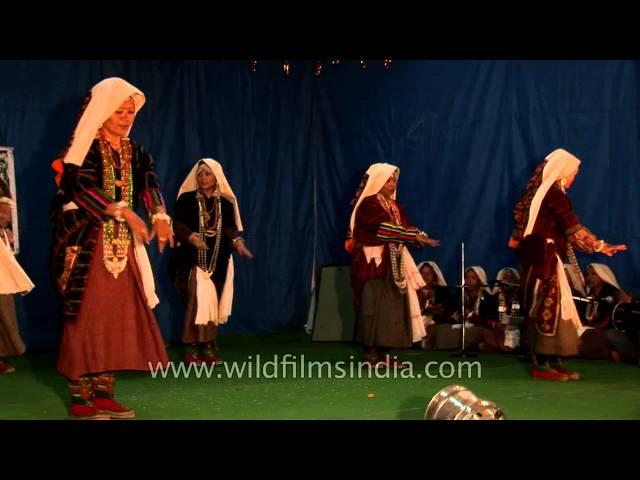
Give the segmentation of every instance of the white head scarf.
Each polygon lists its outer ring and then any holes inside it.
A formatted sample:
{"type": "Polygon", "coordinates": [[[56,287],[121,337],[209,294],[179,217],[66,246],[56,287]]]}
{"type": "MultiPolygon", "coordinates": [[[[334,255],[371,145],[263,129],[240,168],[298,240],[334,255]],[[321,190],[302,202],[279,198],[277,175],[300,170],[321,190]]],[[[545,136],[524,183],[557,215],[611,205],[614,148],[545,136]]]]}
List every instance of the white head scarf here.
{"type": "MultiPolygon", "coordinates": [[[[91,89],[91,98],[74,131],[72,142],[63,159],[64,163],[70,163],[79,166],[83,163],[98,130],[103,124],[128,98],[133,97],[136,115],[145,103],[145,96],[141,91],[121,78],[113,77],[101,81],[91,89]]],[[[131,127],[126,133],[129,135],[131,127]]]]}
{"type": "Polygon", "coordinates": [[[498,271],[496,279],[500,281],[504,281],[504,276],[507,270],[508,271],[509,271],[514,275],[518,282],[520,282],[520,275],[517,269],[510,267],[506,267],[498,271]]]}
{"type": "Polygon", "coordinates": [[[439,266],[433,261],[423,261],[416,266],[420,273],[424,265],[429,265],[436,275],[437,279],[437,285],[442,286],[447,286],[447,283],[439,266]]]}
{"type": "Polygon", "coordinates": [[[476,314],[479,314],[480,300],[484,297],[483,293],[485,292],[492,295],[492,289],[487,284],[488,280],[487,275],[483,267],[479,266],[470,266],[465,269],[465,274],[470,270],[474,271],[478,277],[482,285],[479,289],[478,295],[475,301],[475,305],[472,311],[476,314]]]}
{"type": "MultiPolygon", "coordinates": [[[[496,281],[505,281],[504,278],[506,272],[509,271],[515,276],[517,283],[520,283],[520,275],[517,269],[510,267],[506,267],[499,270],[496,276],[496,281]]],[[[494,295],[501,290],[503,286],[499,284],[496,284],[493,289],[492,292],[494,295]]]]}
{"type": "MultiPolygon", "coordinates": [[[[352,212],[350,220],[350,231],[353,232],[357,210],[364,199],[369,196],[377,194],[393,174],[397,172],[398,178],[400,172],[399,168],[393,165],[385,163],[377,163],[370,166],[367,171],[368,177],[367,182],[352,212]]],[[[393,192],[392,198],[396,199],[396,192],[393,192]]]]}
{"type": "Polygon", "coordinates": [[[482,286],[480,289],[481,292],[484,291],[491,293],[491,289],[487,286],[488,282],[488,278],[486,273],[483,267],[479,266],[470,266],[465,269],[465,273],[470,270],[473,270],[478,277],[480,281],[482,286]]]}
{"type": "Polygon", "coordinates": [[[532,231],[536,221],[542,201],[553,184],[557,181],[569,177],[577,171],[580,165],[581,161],[570,153],[563,149],[557,149],[546,157],[547,162],[543,170],[542,178],[542,182],[538,188],[531,202],[529,209],[529,213],[527,225],[524,232],[524,236],[529,235],[532,231]]]}
{"type": "Polygon", "coordinates": [[[592,267],[603,282],[608,284],[612,286],[618,290],[623,291],[619,284],[614,273],[607,265],[600,263],[592,263],[587,266],[587,268],[592,267]]]}
{"type": "Polygon", "coordinates": [[[212,158],[203,158],[197,161],[183,182],[178,193],[178,197],[183,193],[197,190],[197,172],[200,162],[204,162],[212,171],[216,179],[222,197],[230,201],[233,206],[236,226],[239,231],[243,231],[243,228],[237,200],[234,193],[229,184],[224,174],[221,164],[212,158]]]}

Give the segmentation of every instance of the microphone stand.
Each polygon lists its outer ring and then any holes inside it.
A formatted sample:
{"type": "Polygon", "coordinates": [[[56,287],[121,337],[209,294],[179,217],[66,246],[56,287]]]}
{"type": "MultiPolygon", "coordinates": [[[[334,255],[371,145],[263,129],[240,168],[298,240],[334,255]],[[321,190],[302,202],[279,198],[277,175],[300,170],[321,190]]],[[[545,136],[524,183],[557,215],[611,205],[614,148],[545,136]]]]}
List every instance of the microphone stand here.
{"type": "Polygon", "coordinates": [[[465,326],[466,321],[465,310],[465,288],[470,288],[465,283],[465,271],[464,248],[464,241],[461,244],[461,283],[459,287],[461,290],[461,323],[462,321],[461,345],[460,349],[452,354],[452,357],[461,358],[477,357],[477,352],[466,351],[465,336],[466,327],[465,326]]]}

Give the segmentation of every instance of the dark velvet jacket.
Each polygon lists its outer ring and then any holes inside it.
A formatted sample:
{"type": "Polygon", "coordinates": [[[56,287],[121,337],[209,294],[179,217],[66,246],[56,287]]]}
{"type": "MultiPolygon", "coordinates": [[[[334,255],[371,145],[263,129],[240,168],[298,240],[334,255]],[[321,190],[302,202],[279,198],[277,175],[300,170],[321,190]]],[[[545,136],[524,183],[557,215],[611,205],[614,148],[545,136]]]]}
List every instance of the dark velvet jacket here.
{"type": "MultiPolygon", "coordinates": [[[[102,189],[103,181],[102,158],[97,138],[92,144],[82,165],[65,164],[60,189],[53,202],[51,216],[54,232],[51,253],[50,272],[56,286],[64,301],[63,316],[65,320],[71,320],[77,316],[82,299],[89,270],[89,266],[99,231],[105,221],[110,218],[105,212],[106,207],[112,202],[120,200],[118,188],[115,199],[109,197],[102,189]],[[80,208],[63,212],[62,206],[73,200],[80,208]]],[[[132,166],[133,196],[134,208],[142,203],[150,214],[156,206],[164,206],[164,202],[160,193],[158,180],[154,170],[154,163],[150,154],[141,146],[132,141],[132,166]]],[[[111,151],[112,155],[117,156],[117,152],[111,151]]],[[[120,177],[116,169],[116,178],[120,177]]]]}

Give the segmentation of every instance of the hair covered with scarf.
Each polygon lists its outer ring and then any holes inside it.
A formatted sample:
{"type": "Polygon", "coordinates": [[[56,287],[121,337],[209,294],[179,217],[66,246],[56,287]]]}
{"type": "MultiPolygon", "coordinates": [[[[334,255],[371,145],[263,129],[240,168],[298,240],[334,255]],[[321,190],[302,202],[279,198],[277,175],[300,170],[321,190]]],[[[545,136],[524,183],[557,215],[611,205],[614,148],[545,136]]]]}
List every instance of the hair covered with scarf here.
{"type": "MultiPolygon", "coordinates": [[[[362,178],[353,199],[351,203],[352,207],[352,212],[350,217],[350,221],[347,232],[347,239],[345,242],[345,248],[350,254],[355,244],[353,237],[353,231],[355,224],[356,213],[363,199],[369,196],[377,194],[391,176],[399,177],[399,167],[386,163],[376,163],[369,166],[362,178]]],[[[390,197],[396,199],[396,191],[390,197]]]]}
{"type": "Polygon", "coordinates": [[[537,167],[528,183],[522,198],[515,206],[514,211],[515,226],[509,241],[510,248],[517,248],[521,240],[532,232],[544,198],[553,184],[558,181],[562,181],[576,174],[581,163],[579,159],[564,149],[558,148],[546,156],[545,160],[537,167]]]}
{"type": "MultiPolygon", "coordinates": [[[[50,164],[56,173],[55,180],[59,187],[64,171],[64,163],[69,163],[81,166],[85,157],[99,129],[122,104],[129,98],[133,101],[136,115],[146,102],[143,92],[123,79],[116,77],[112,77],[103,80],[93,86],[85,98],[79,113],[75,127],[66,147],[58,157],[50,164]]],[[[132,125],[126,133],[128,135],[132,125]]]]}
{"type": "MultiPolygon", "coordinates": [[[[354,209],[364,190],[368,180],[369,176],[368,172],[365,172],[362,177],[357,189],[350,203],[352,210],[354,209]]],[[[346,238],[344,247],[347,252],[351,253],[354,245],[353,234],[350,224],[347,228],[346,238]]]]}

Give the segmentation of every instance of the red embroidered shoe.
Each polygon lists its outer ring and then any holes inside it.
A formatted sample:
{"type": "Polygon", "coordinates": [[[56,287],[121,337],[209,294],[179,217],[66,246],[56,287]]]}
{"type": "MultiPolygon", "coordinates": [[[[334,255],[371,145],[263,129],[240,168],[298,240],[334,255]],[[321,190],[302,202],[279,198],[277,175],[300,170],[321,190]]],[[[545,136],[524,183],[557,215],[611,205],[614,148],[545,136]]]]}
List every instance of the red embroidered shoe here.
{"type": "Polygon", "coordinates": [[[200,354],[196,352],[192,353],[185,353],[183,357],[185,362],[190,363],[194,363],[198,365],[202,364],[203,360],[200,354]]]}
{"type": "Polygon", "coordinates": [[[222,358],[218,356],[213,353],[206,353],[202,355],[201,359],[201,363],[203,362],[209,364],[220,365],[224,362],[222,358]]]}
{"type": "Polygon", "coordinates": [[[577,372],[571,371],[560,366],[557,366],[553,369],[562,374],[567,375],[570,380],[579,380],[581,375],[577,372]]]}
{"type": "Polygon", "coordinates": [[[70,408],[70,412],[73,418],[73,419],[84,420],[109,420],[110,416],[106,414],[100,413],[97,410],[94,406],[88,403],[84,404],[76,403],[72,403],[70,408]]]}
{"type": "Polygon", "coordinates": [[[106,414],[109,418],[118,419],[130,419],[135,417],[135,411],[120,404],[114,400],[109,398],[101,398],[95,397],[93,403],[99,414],[106,414]]]}
{"type": "Polygon", "coordinates": [[[537,367],[533,367],[531,374],[532,378],[537,379],[542,379],[556,381],[568,381],[569,379],[568,375],[559,372],[553,369],[548,369],[537,367]]]}
{"type": "Polygon", "coordinates": [[[2,361],[0,361],[0,374],[10,374],[15,372],[17,370],[13,366],[6,363],[2,361]]]}

